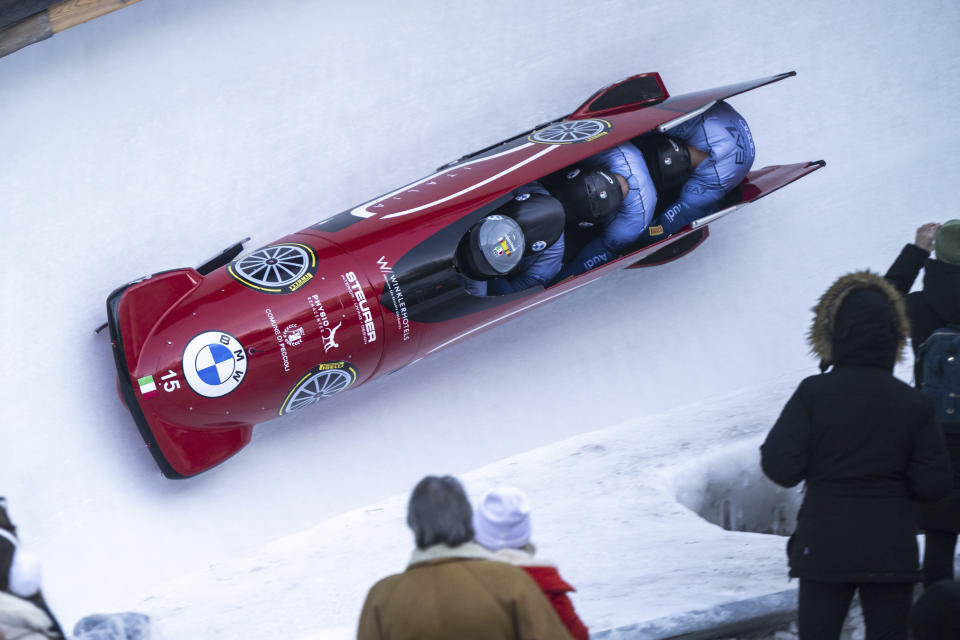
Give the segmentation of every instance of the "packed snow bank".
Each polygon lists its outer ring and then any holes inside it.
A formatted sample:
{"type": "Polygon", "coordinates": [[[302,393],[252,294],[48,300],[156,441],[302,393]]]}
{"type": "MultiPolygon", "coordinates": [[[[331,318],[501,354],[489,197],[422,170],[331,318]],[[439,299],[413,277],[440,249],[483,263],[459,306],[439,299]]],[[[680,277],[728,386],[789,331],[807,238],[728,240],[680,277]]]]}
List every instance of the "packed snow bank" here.
{"type": "MultiPolygon", "coordinates": [[[[754,475],[743,475],[755,464],[750,455],[771,425],[799,377],[795,374],[761,390],[743,392],[568,439],[512,457],[460,476],[473,500],[495,485],[511,484],[527,491],[533,506],[534,538],[540,557],[557,562],[563,576],[579,590],[572,596],[577,610],[592,632],[623,627],[766,596],[788,589],[783,537],[727,530],[710,523],[676,500],[681,495],[688,505],[708,505],[730,498],[741,522],[748,522],[747,498],[764,493],[749,490],[760,485],[754,475]],[[724,485],[742,485],[723,499],[724,485]]],[[[151,616],[163,638],[208,637],[241,629],[250,637],[271,634],[304,639],[351,638],[367,590],[380,577],[403,570],[413,545],[405,523],[406,493],[327,520],[307,531],[276,540],[256,554],[221,563],[152,589],[135,607],[151,616]]],[[[448,471],[439,463],[433,473],[442,474],[448,471]]]]}
{"type": "Polygon", "coordinates": [[[760,465],[759,447],[762,437],[757,439],[749,439],[712,453],[691,465],[690,469],[676,476],[676,496],[678,501],[708,521],[729,531],[743,531],[788,536],[795,530],[797,515],[802,498],[801,488],[785,489],[775,484],[764,475],[760,465]]]}

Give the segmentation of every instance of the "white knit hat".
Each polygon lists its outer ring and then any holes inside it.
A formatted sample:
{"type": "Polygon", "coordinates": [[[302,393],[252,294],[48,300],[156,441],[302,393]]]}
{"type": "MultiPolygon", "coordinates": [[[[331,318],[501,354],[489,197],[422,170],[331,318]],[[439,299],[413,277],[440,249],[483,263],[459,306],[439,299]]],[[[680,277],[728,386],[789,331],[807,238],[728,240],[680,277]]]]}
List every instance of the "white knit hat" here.
{"type": "Polygon", "coordinates": [[[531,532],[530,508],[527,496],[518,489],[509,487],[498,487],[486,493],[474,511],[475,542],[489,549],[494,550],[505,548],[519,548],[530,542],[531,532]]]}

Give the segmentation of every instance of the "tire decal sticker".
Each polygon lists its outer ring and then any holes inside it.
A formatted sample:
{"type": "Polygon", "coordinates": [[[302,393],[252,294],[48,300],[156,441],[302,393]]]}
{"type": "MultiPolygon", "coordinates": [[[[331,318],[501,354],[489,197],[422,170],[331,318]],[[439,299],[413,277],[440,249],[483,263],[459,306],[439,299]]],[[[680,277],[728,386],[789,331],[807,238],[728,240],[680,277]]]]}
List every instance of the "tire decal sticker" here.
{"type": "Polygon", "coordinates": [[[261,248],[246,256],[239,258],[228,265],[227,270],[232,277],[249,288],[266,293],[275,294],[291,293],[299,289],[313,278],[317,269],[317,259],[315,251],[308,245],[290,242],[271,245],[261,248]]]}
{"type": "Polygon", "coordinates": [[[344,391],[356,381],[358,374],[357,369],[351,364],[345,361],[334,361],[316,365],[303,375],[286,396],[278,412],[279,417],[291,413],[318,402],[323,399],[344,391]]]}
{"type": "Polygon", "coordinates": [[[558,122],[528,135],[528,140],[539,144],[558,145],[573,144],[592,141],[606,134],[612,129],[612,125],[609,121],[601,119],[584,119],[558,122]]]}

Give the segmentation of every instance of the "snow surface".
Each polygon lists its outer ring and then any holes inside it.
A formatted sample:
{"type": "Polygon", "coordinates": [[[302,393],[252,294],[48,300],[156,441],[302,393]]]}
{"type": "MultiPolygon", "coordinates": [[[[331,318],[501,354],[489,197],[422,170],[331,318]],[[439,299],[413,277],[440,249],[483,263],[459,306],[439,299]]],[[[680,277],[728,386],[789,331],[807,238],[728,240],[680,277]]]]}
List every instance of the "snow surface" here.
{"type": "MultiPolygon", "coordinates": [[[[732,533],[710,524],[676,501],[679,491],[692,492],[707,484],[699,458],[737,442],[735,455],[759,464],[758,441],[777,414],[784,393],[790,392],[780,383],[758,395],[756,390],[591,432],[502,460],[460,476],[474,502],[488,489],[501,484],[523,487],[529,494],[533,510],[533,537],[540,558],[558,563],[562,575],[578,589],[574,599],[579,615],[596,631],[788,589],[783,537],[753,533],[732,533]],[[718,419],[718,409],[729,414],[718,419]]],[[[276,540],[252,555],[234,559],[164,584],[138,607],[153,614],[169,637],[211,637],[214,632],[235,627],[260,638],[282,620],[284,631],[299,630],[303,638],[349,638],[355,631],[356,619],[367,590],[379,577],[404,570],[412,549],[411,536],[405,525],[407,493],[333,517],[312,529],[276,540]],[[194,607],[203,615],[182,615],[194,607]]]]}
{"type": "Polygon", "coordinates": [[[284,614],[302,637],[350,637],[365,591],[375,579],[403,568],[411,543],[401,519],[407,492],[426,473],[457,473],[475,497],[495,482],[510,481],[532,494],[537,542],[578,590],[574,602],[592,630],[788,587],[781,537],[722,532],[675,502],[678,473],[705,473],[699,455],[761,438],[797,381],[816,370],[803,341],[811,305],[837,275],[860,267],[883,271],[920,223],[956,217],[950,166],[941,156],[960,144],[955,107],[960,97],[960,5],[953,2],[703,2],[344,3],[236,0],[146,0],[0,59],[0,187],[3,228],[0,438],[0,485],[26,542],[46,560],[45,592],[66,627],[87,613],[131,608],[152,614],[166,638],[201,638],[214,629],[239,638],[284,614]],[[408,368],[294,416],[259,426],[248,449],[211,472],[181,483],[162,479],[114,389],[115,373],[108,338],[91,331],[104,320],[104,299],[114,287],[147,273],[198,263],[245,235],[257,246],[428,174],[436,166],[572,110],[599,87],[637,72],[659,71],[673,95],[788,71],[799,76],[731,100],[750,122],[758,148],[757,166],[825,158],[828,167],[711,227],[711,239],[688,257],[660,268],[617,273],[408,368]]]}

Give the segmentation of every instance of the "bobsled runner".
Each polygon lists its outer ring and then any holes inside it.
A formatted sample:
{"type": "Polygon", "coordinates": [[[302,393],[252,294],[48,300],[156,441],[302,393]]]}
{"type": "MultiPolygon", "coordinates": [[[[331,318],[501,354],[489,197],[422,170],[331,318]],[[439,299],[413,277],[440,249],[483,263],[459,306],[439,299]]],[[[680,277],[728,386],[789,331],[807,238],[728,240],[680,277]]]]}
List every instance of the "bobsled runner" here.
{"type": "Polygon", "coordinates": [[[500,295],[475,295],[463,278],[464,242],[482,219],[510,214],[515,189],[561,171],[605,149],[648,133],[666,132],[721,100],[796,75],[792,72],[679,96],[670,96],[657,72],[637,75],[601,89],[571,114],[449,163],[426,177],[245,254],[238,245],[201,267],[177,269],[154,274],[116,289],[107,299],[108,321],[117,369],[119,393],[164,475],[173,478],[186,478],[215,466],[245,447],[256,424],[291,413],[401,367],[578,288],[613,271],[662,264],[694,250],[707,236],[709,223],[822,167],[823,161],[771,166],[752,171],[718,211],[653,244],[635,246],[621,257],[578,276],[547,286],[536,286],[500,295]]]}

